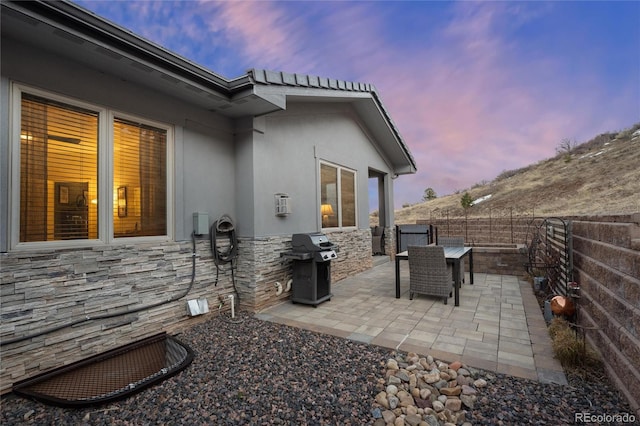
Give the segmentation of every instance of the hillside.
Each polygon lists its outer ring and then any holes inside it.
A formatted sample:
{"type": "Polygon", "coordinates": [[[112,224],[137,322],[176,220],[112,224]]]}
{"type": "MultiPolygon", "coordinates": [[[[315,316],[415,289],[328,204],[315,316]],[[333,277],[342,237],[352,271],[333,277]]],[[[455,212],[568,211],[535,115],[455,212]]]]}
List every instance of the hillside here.
{"type": "Polygon", "coordinates": [[[426,219],[445,216],[454,217],[464,216],[464,211],[461,205],[461,197],[467,191],[475,202],[468,210],[467,215],[474,216],[524,215],[537,216],[615,214],[640,212],[640,122],[629,129],[619,132],[601,134],[589,141],[563,150],[554,157],[520,169],[504,171],[490,183],[476,186],[458,193],[415,204],[395,211],[395,224],[415,223],[416,219],[426,219]]]}

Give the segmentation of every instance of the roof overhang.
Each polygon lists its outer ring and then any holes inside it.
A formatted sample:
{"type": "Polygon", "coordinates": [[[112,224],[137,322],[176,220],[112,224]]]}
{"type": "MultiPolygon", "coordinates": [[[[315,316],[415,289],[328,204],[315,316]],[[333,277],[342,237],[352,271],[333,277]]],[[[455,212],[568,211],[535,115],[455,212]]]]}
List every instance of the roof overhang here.
{"type": "Polygon", "coordinates": [[[255,82],[255,94],[264,99],[269,99],[273,102],[282,101],[282,108],[286,109],[287,102],[314,102],[349,103],[360,118],[374,139],[373,143],[389,162],[396,175],[415,173],[417,169],[415,161],[403,140],[396,126],[384,106],[373,85],[325,78],[301,74],[293,74],[264,70],[249,70],[249,75],[255,82]]]}
{"type": "Polygon", "coordinates": [[[356,102],[354,106],[356,110],[363,119],[375,137],[380,142],[385,153],[393,165],[394,173],[397,175],[417,173],[416,164],[411,154],[406,145],[397,132],[390,118],[385,110],[381,108],[379,103],[373,98],[367,102],[356,102]]]}
{"type": "Polygon", "coordinates": [[[1,17],[2,38],[33,46],[50,53],[129,82],[170,96],[229,117],[237,117],[263,114],[279,108],[268,100],[261,99],[253,94],[253,86],[247,75],[229,80],[214,73],[88,11],[75,4],[65,1],[46,2],[34,1],[3,2],[1,17]]]}
{"type": "Polygon", "coordinates": [[[390,166],[396,175],[415,173],[416,169],[413,160],[404,143],[388,120],[386,112],[382,109],[374,97],[369,93],[336,93],[330,90],[263,86],[257,85],[255,91],[256,95],[264,99],[268,99],[273,102],[282,101],[282,110],[286,109],[288,104],[295,103],[349,103],[372,137],[372,142],[388,161],[390,166]]]}
{"type": "Polygon", "coordinates": [[[372,85],[297,74],[291,74],[260,70],[251,70],[236,79],[227,79],[203,67],[100,17],[73,3],[66,1],[2,1],[1,21],[2,40],[10,40],[37,48],[81,65],[183,101],[201,108],[232,118],[258,116],[285,109],[288,102],[349,102],[375,139],[377,147],[388,160],[395,174],[416,173],[416,164],[400,134],[372,85]]]}

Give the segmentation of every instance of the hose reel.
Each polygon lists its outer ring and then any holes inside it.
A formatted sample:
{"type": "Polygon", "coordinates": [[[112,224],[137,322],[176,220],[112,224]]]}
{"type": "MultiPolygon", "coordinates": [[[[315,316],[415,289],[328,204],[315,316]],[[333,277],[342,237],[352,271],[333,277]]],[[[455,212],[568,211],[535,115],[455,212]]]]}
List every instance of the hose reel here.
{"type": "Polygon", "coordinates": [[[219,279],[219,274],[222,266],[229,264],[232,278],[232,282],[235,289],[235,280],[234,271],[238,253],[238,245],[234,223],[230,215],[223,215],[211,225],[209,234],[211,241],[211,248],[214,258],[214,262],[216,266],[216,275],[215,286],[217,286],[219,279]]]}

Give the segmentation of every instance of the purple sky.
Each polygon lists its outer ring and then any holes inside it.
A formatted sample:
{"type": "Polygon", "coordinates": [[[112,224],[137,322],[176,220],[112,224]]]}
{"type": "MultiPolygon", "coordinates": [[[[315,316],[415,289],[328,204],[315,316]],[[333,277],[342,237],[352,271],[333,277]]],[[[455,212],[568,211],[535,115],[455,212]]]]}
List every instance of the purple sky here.
{"type": "Polygon", "coordinates": [[[439,196],[469,188],[480,181],[490,181],[503,171],[515,169],[553,156],[560,141],[567,138],[581,143],[602,132],[626,129],[640,120],[640,2],[585,1],[539,2],[434,2],[364,2],[177,1],[75,1],[93,12],[225,77],[238,77],[252,67],[299,73],[374,84],[418,163],[418,174],[398,178],[394,183],[396,207],[421,200],[425,188],[432,187],[439,196]]]}

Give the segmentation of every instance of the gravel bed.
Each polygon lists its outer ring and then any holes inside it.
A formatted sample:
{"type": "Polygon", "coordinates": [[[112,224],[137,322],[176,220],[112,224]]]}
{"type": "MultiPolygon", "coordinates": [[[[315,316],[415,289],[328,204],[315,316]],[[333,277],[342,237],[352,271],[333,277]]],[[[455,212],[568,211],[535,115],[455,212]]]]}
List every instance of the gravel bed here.
{"type": "MultiPolygon", "coordinates": [[[[397,355],[391,350],[260,320],[247,313],[239,313],[233,322],[226,317],[216,316],[183,332],[177,338],[192,348],[197,356],[192,364],[179,374],[126,399],[106,405],[79,409],[68,409],[49,406],[9,394],[2,398],[0,425],[30,424],[35,425],[174,425],[359,425],[379,423],[380,408],[374,402],[375,395],[384,388],[385,368],[387,360],[397,355]]],[[[574,412],[586,411],[593,414],[630,413],[629,407],[616,390],[606,383],[576,382],[568,386],[550,385],[474,369],[474,375],[487,381],[486,387],[479,389],[477,403],[473,410],[467,410],[466,421],[472,424],[574,424],[574,412]]]]}
{"type": "MultiPolygon", "coordinates": [[[[468,415],[474,425],[517,425],[521,424],[544,425],[560,425],[579,424],[587,416],[618,415],[633,415],[628,403],[614,387],[607,383],[596,383],[582,380],[578,377],[568,377],[569,385],[543,384],[536,381],[507,376],[493,373],[485,373],[489,378],[487,387],[483,388],[480,394],[478,406],[468,415]]],[[[635,421],[615,421],[616,417],[611,417],[609,421],[590,422],[603,425],[639,424],[635,421]]]]}

